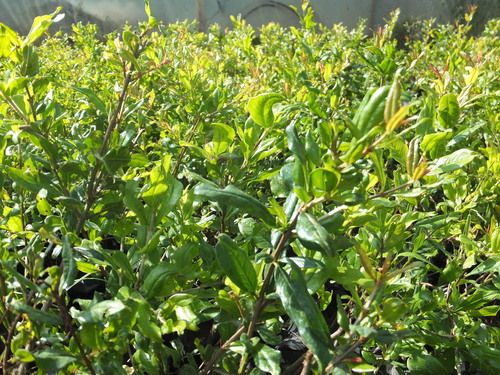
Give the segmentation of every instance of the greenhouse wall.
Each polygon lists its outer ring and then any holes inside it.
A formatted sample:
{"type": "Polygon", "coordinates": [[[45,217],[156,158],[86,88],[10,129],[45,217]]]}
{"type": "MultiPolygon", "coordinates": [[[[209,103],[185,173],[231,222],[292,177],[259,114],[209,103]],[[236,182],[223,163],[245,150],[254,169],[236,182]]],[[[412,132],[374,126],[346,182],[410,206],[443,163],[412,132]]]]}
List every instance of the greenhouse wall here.
{"type": "MultiPolygon", "coordinates": [[[[487,18],[500,16],[500,2],[493,0],[463,1],[455,0],[311,0],[318,21],[328,26],[335,23],[343,23],[349,27],[355,27],[361,18],[367,21],[367,29],[371,29],[383,23],[391,11],[397,8],[401,8],[401,20],[408,20],[433,17],[439,22],[447,22],[463,13],[468,3],[476,3],[479,7],[479,23],[483,23],[487,18]]],[[[271,21],[278,22],[285,26],[295,25],[299,22],[296,15],[288,5],[300,6],[301,0],[151,0],[151,6],[154,14],[158,19],[168,23],[183,20],[197,20],[201,30],[205,30],[210,24],[217,23],[223,28],[231,25],[230,16],[239,14],[251,24],[256,27],[271,21]]],[[[76,21],[93,22],[98,24],[103,31],[109,31],[126,22],[134,23],[145,18],[143,0],[16,0],[0,0],[0,22],[6,23],[22,33],[26,32],[35,16],[53,11],[58,5],[62,5],[67,19],[59,26],[63,28],[76,21]]]]}

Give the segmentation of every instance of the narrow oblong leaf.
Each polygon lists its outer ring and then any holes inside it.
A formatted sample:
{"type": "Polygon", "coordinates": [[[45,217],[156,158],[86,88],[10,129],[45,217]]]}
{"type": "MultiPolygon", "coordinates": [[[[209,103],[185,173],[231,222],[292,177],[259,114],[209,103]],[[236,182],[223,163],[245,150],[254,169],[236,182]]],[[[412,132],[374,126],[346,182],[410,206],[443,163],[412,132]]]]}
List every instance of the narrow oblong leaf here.
{"type": "Polygon", "coordinates": [[[23,41],[23,46],[32,44],[42,36],[49,28],[52,24],[59,21],[64,18],[64,14],[59,14],[63,7],[58,7],[52,14],[40,16],[36,17],[33,22],[30,30],[28,34],[23,41]]]}
{"type": "Polygon", "coordinates": [[[493,256],[487,259],[474,268],[472,271],[467,274],[467,276],[482,274],[488,272],[500,273],[500,255],[496,255],[498,256],[493,256]]]}
{"type": "Polygon", "coordinates": [[[123,200],[127,208],[134,212],[137,217],[142,224],[147,224],[147,219],[143,203],[139,200],[138,195],[139,197],[139,192],[138,183],[135,181],[127,181],[124,191],[123,200]]]}
{"type": "Polygon", "coordinates": [[[288,143],[288,147],[296,157],[300,160],[302,164],[305,164],[307,160],[305,147],[299,138],[294,123],[292,123],[286,127],[286,134],[288,143]]]}
{"type": "Polygon", "coordinates": [[[69,238],[66,234],[63,239],[62,254],[62,258],[63,268],[61,277],[59,285],[59,294],[67,290],[71,287],[75,280],[77,270],[72,247],[69,238]]]}
{"type": "Polygon", "coordinates": [[[85,95],[95,108],[96,109],[100,111],[104,114],[106,114],[106,106],[103,101],[99,98],[95,92],[88,88],[73,86],[73,89],[85,95]]]}
{"type": "Polygon", "coordinates": [[[435,160],[430,169],[429,175],[437,175],[443,173],[448,173],[460,169],[474,160],[477,155],[476,153],[468,149],[460,149],[450,154],[435,160]]]}
{"type": "Polygon", "coordinates": [[[305,212],[298,217],[296,228],[297,235],[301,243],[308,248],[322,252],[327,255],[331,255],[333,251],[330,246],[330,236],[327,230],[318,222],[314,216],[305,212]]]}
{"type": "Polygon", "coordinates": [[[406,117],[408,114],[410,107],[411,106],[403,106],[396,111],[387,122],[386,127],[387,132],[391,132],[397,129],[406,117]]]}
{"type": "Polygon", "coordinates": [[[273,125],[274,121],[274,115],[272,109],[273,105],[283,100],[283,98],[281,95],[274,93],[270,93],[257,96],[250,99],[247,105],[247,110],[250,114],[250,116],[255,123],[264,127],[269,127],[273,125]]]}
{"type": "Polygon", "coordinates": [[[44,323],[56,326],[63,324],[62,320],[59,315],[53,313],[35,309],[28,305],[22,303],[18,301],[13,301],[9,304],[13,309],[19,312],[27,314],[31,320],[40,323],[44,323]]]}
{"type": "Polygon", "coordinates": [[[216,246],[216,254],[217,260],[221,268],[227,275],[231,281],[241,289],[247,292],[255,292],[257,287],[257,275],[249,258],[245,251],[239,248],[237,244],[227,235],[224,234],[220,236],[219,241],[216,246]]]}
{"type": "Polygon", "coordinates": [[[290,263],[291,271],[289,276],[281,267],[277,267],[275,271],[276,291],[286,312],[295,324],[304,343],[313,353],[318,361],[320,368],[324,368],[332,358],[333,349],[329,335],[328,327],[324,318],[319,308],[307,289],[305,280],[300,270],[295,264],[290,263]]]}
{"type": "Polygon", "coordinates": [[[33,354],[35,358],[38,367],[45,373],[55,373],[63,369],[73,362],[77,361],[77,358],[73,356],[69,353],[61,350],[55,349],[47,349],[40,351],[33,354]]]}
{"type": "Polygon", "coordinates": [[[232,185],[228,185],[225,189],[221,189],[211,184],[203,183],[195,187],[195,194],[199,196],[205,197],[209,200],[225,205],[228,207],[234,207],[260,219],[271,226],[275,226],[275,221],[273,216],[263,204],[258,200],[254,198],[232,185]]]}
{"type": "Polygon", "coordinates": [[[157,21],[155,17],[153,16],[152,15],[150,4],[150,0],[145,0],[145,12],[148,17],[148,24],[152,27],[158,26],[157,25],[157,21]]]}

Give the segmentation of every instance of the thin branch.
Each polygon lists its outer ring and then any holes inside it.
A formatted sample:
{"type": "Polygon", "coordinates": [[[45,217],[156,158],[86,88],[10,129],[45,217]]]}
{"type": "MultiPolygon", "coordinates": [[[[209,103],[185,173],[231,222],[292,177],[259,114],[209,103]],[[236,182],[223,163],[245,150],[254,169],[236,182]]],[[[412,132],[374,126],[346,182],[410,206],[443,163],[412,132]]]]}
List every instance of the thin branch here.
{"type": "Polygon", "coordinates": [[[305,357],[303,361],[303,367],[301,372],[300,375],[307,375],[309,374],[311,369],[312,363],[314,359],[312,352],[308,351],[305,356],[305,357]]]}
{"type": "Polygon", "coordinates": [[[10,325],[7,334],[7,339],[5,343],[5,348],[3,354],[2,366],[5,372],[6,374],[7,372],[7,368],[10,351],[10,348],[11,344],[17,324],[21,318],[22,314],[18,313],[10,325]]]}
{"type": "Polygon", "coordinates": [[[327,373],[331,371],[335,368],[335,366],[342,362],[345,359],[357,348],[361,345],[365,343],[367,339],[366,337],[361,337],[346,350],[333,361],[326,367],[325,372],[327,373]]]}
{"type": "Polygon", "coordinates": [[[72,324],[72,318],[70,315],[64,302],[57,292],[54,292],[54,297],[58,306],[59,306],[60,312],[67,334],[74,339],[80,353],[80,356],[87,368],[91,375],[97,375],[97,374],[81,342],[75,329],[72,324]]]}
{"type": "Polygon", "coordinates": [[[234,341],[238,340],[241,335],[245,330],[245,326],[243,324],[212,356],[210,360],[201,364],[199,368],[201,375],[206,375],[210,373],[213,367],[219,360],[234,341]]]}
{"type": "Polygon", "coordinates": [[[369,199],[379,198],[381,197],[385,197],[395,192],[406,188],[411,186],[414,182],[415,181],[410,181],[395,187],[386,191],[370,196],[369,195],[369,199]]]}
{"type": "MultiPolygon", "coordinates": [[[[183,146],[179,154],[178,158],[174,167],[172,171],[172,175],[175,177],[177,174],[184,157],[187,150],[188,146],[183,146]]],[[[195,134],[195,132],[199,125],[201,121],[201,119],[199,115],[189,130],[189,132],[188,136],[186,140],[187,143],[191,142],[195,134]]]]}

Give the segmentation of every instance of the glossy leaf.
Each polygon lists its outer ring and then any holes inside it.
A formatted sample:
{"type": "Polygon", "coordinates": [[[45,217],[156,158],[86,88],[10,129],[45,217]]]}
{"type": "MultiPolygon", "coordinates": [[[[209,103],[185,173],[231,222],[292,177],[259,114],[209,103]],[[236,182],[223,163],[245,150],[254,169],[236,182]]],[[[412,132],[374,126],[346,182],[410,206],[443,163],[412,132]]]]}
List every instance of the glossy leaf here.
{"type": "Polygon", "coordinates": [[[332,358],[332,346],[329,335],[327,325],[318,307],[308,291],[306,285],[303,274],[297,266],[290,264],[291,270],[290,276],[281,267],[277,267],[275,271],[276,291],[279,296],[285,310],[297,327],[300,335],[304,342],[314,354],[318,361],[321,368],[324,368],[332,358]]]}
{"type": "Polygon", "coordinates": [[[226,234],[221,235],[215,248],[217,260],[221,268],[231,281],[244,291],[255,294],[257,286],[257,275],[251,261],[246,253],[226,234]]]}
{"type": "Polygon", "coordinates": [[[258,218],[270,225],[274,225],[274,218],[263,204],[259,201],[232,185],[228,185],[223,189],[204,183],[195,187],[195,194],[209,199],[207,200],[218,202],[219,204],[240,209],[242,211],[258,218]]]}
{"type": "Polygon", "coordinates": [[[254,122],[264,127],[269,127],[273,125],[274,122],[273,105],[283,100],[283,98],[280,94],[272,93],[267,94],[263,94],[250,99],[247,105],[247,110],[254,122]]]}
{"type": "Polygon", "coordinates": [[[301,140],[300,141],[294,122],[286,127],[286,132],[288,143],[288,147],[297,158],[304,164],[306,163],[306,152],[305,147],[301,140]]]}
{"type": "Polygon", "coordinates": [[[72,247],[70,241],[69,236],[65,235],[63,239],[62,252],[62,260],[63,266],[62,273],[59,285],[59,292],[67,291],[73,284],[77,273],[76,264],[72,247]]]}
{"type": "Polygon", "coordinates": [[[281,363],[281,352],[277,350],[273,349],[267,345],[263,344],[258,344],[255,349],[257,353],[253,356],[257,368],[264,372],[269,373],[273,375],[277,375],[281,374],[280,361],[281,363]]]}
{"type": "Polygon", "coordinates": [[[430,168],[430,172],[429,175],[436,175],[444,173],[449,173],[462,168],[471,162],[476,158],[477,154],[472,151],[468,149],[460,149],[448,155],[438,159],[434,161],[430,168]]]}
{"type": "Polygon", "coordinates": [[[320,251],[326,255],[332,255],[334,251],[331,247],[331,239],[329,234],[325,228],[320,224],[314,216],[308,213],[301,213],[298,218],[296,228],[297,235],[302,244],[307,247],[314,250],[320,251]]]}

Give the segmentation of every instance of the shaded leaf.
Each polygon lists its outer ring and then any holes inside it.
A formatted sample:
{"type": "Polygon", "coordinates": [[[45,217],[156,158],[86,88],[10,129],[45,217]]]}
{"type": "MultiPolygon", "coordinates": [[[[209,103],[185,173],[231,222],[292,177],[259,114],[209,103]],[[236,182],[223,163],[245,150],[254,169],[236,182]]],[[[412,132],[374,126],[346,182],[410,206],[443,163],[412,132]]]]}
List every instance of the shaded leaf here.
{"type": "Polygon", "coordinates": [[[160,297],[168,294],[173,286],[172,283],[172,277],[175,273],[174,266],[168,263],[161,263],[151,268],[144,279],[141,289],[145,294],[148,298],[155,297],[160,297]]]}
{"type": "Polygon", "coordinates": [[[424,375],[431,374],[447,374],[448,372],[445,366],[436,358],[430,355],[421,354],[408,359],[407,364],[408,368],[412,374],[420,374],[424,375]]]}
{"type": "Polygon", "coordinates": [[[227,235],[223,234],[220,237],[216,247],[216,255],[219,265],[233,283],[243,290],[250,293],[256,292],[257,286],[257,276],[252,264],[247,254],[227,235]]]}
{"type": "Polygon", "coordinates": [[[59,293],[66,291],[71,287],[74,282],[76,275],[77,270],[72,247],[68,235],[65,235],[63,239],[62,254],[62,260],[63,266],[62,273],[59,285],[59,293]]]}
{"type": "Polygon", "coordinates": [[[73,356],[67,352],[61,350],[55,349],[46,349],[41,351],[34,353],[34,355],[37,365],[40,369],[46,373],[54,373],[62,370],[70,364],[77,361],[77,358],[73,356]]]}
{"type": "Polygon", "coordinates": [[[17,311],[22,313],[26,313],[29,317],[32,320],[39,323],[44,323],[57,326],[63,323],[59,315],[55,314],[55,313],[38,310],[32,307],[15,300],[10,303],[10,306],[17,311]]]}

